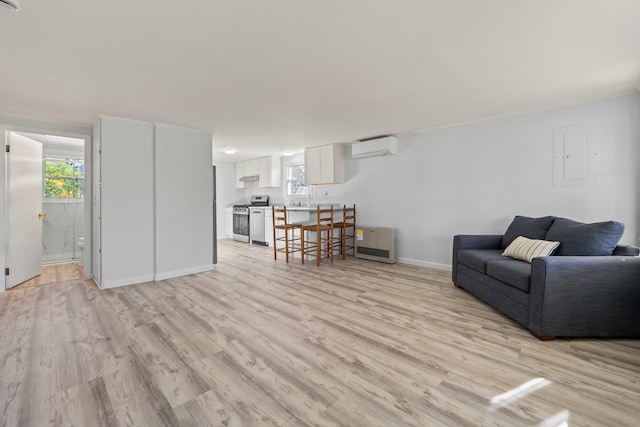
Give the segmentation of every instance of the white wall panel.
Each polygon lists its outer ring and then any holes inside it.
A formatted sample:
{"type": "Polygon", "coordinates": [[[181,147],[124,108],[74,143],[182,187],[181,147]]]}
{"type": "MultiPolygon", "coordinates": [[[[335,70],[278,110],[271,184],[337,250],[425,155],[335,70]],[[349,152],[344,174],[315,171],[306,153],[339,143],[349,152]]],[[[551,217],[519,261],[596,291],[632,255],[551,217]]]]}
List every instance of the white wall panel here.
{"type": "Polygon", "coordinates": [[[154,154],[153,149],[154,129],[152,124],[143,122],[107,117],[100,117],[100,128],[101,160],[100,169],[102,185],[101,190],[101,227],[102,287],[111,287],[153,280],[155,269],[155,233],[154,218],[155,214],[154,187],[154,154]]]}
{"type": "Polygon", "coordinates": [[[156,252],[156,280],[213,269],[213,178],[211,134],[192,130],[156,124],[155,136],[156,252]]]}

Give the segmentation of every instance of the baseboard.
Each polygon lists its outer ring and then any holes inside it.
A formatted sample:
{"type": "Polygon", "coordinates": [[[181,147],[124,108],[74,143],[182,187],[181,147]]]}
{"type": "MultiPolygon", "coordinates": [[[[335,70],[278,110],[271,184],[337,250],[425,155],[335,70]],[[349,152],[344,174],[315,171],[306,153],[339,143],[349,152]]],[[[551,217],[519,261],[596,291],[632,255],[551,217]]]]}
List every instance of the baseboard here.
{"type": "Polygon", "coordinates": [[[103,280],[101,289],[107,289],[136,284],[141,283],[154,281],[154,275],[145,275],[143,276],[134,277],[112,280],[103,280]]]}
{"type": "Polygon", "coordinates": [[[69,253],[51,254],[47,255],[43,255],[42,259],[42,263],[45,264],[53,264],[65,262],[70,262],[74,260],[73,257],[73,252],[67,252],[69,253]]]}
{"type": "Polygon", "coordinates": [[[429,268],[446,271],[452,271],[452,266],[448,264],[436,263],[418,260],[407,258],[398,257],[397,259],[399,263],[418,266],[429,268]]]}
{"type": "Polygon", "coordinates": [[[185,269],[166,272],[161,273],[157,273],[154,280],[164,280],[182,276],[199,273],[215,269],[215,264],[209,264],[207,265],[201,266],[185,269]]]}
{"type": "Polygon", "coordinates": [[[195,267],[187,269],[171,271],[154,275],[147,275],[136,277],[113,280],[107,280],[102,283],[101,289],[107,289],[130,285],[147,282],[163,280],[208,271],[215,269],[215,264],[207,264],[209,265],[195,267]]]}

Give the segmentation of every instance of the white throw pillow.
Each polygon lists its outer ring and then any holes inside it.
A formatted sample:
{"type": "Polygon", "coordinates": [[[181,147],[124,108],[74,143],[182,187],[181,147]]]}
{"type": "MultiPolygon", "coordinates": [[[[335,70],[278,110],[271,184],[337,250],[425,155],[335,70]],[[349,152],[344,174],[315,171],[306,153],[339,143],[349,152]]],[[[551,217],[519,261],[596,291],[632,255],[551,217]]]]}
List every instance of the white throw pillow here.
{"type": "Polygon", "coordinates": [[[510,243],[501,255],[525,261],[531,263],[533,258],[551,255],[557,248],[561,242],[555,241],[535,240],[520,236],[519,236],[510,243]]]}

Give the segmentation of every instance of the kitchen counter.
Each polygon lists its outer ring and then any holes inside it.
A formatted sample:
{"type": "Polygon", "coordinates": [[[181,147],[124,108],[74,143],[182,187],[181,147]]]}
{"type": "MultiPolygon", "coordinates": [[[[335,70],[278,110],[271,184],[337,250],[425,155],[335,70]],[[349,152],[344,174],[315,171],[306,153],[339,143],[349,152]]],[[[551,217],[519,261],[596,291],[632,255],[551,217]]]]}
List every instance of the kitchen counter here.
{"type": "MultiPolygon", "coordinates": [[[[317,219],[316,214],[318,210],[318,205],[313,205],[309,206],[287,206],[286,208],[290,223],[307,224],[315,223],[317,219]]],[[[343,213],[343,205],[333,204],[334,216],[334,222],[342,221],[343,213]]],[[[323,208],[333,206],[326,203],[326,205],[319,205],[323,208]]]]}
{"type": "MultiPolygon", "coordinates": [[[[310,206],[286,206],[287,211],[294,212],[316,212],[318,208],[318,205],[312,205],[310,206]]],[[[283,205],[270,205],[268,206],[250,206],[250,209],[270,209],[276,206],[280,207],[283,205]]],[[[334,211],[343,211],[343,205],[337,204],[333,204],[334,211]]],[[[330,207],[330,205],[319,205],[323,207],[330,207]]]]}
{"type": "MultiPolygon", "coordinates": [[[[293,211],[312,212],[316,212],[318,209],[318,205],[312,205],[310,206],[288,206],[286,207],[287,211],[293,211]]],[[[337,204],[333,204],[333,207],[334,211],[342,211],[343,209],[343,205],[337,204]]],[[[320,205],[323,209],[325,207],[329,209],[330,205],[320,205]]]]}

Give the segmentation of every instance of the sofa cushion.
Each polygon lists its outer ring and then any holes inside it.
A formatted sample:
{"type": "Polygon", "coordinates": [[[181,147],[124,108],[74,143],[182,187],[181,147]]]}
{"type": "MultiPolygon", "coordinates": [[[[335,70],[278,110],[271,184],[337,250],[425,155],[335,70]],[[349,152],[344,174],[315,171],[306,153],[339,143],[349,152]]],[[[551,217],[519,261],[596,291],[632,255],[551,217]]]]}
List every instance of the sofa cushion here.
{"type": "Polygon", "coordinates": [[[523,261],[511,259],[504,259],[504,256],[502,260],[491,260],[486,263],[487,275],[508,285],[528,293],[530,285],[531,267],[529,263],[523,261]]]}
{"type": "Polygon", "coordinates": [[[490,260],[505,260],[500,249],[467,249],[465,250],[460,250],[457,255],[457,261],[460,263],[481,273],[486,274],[486,263],[490,260]]]}
{"type": "Polygon", "coordinates": [[[535,218],[520,216],[515,216],[513,220],[505,232],[504,236],[503,236],[501,249],[505,249],[513,240],[519,236],[523,236],[532,239],[544,240],[547,233],[554,221],[554,217],[550,216],[535,218]]]}
{"type": "Polygon", "coordinates": [[[502,255],[530,263],[533,258],[550,255],[556,250],[560,243],[556,241],[550,241],[530,239],[522,236],[518,236],[504,251],[502,255]]]}
{"type": "Polygon", "coordinates": [[[546,240],[560,241],[560,244],[555,254],[559,256],[599,256],[612,255],[613,250],[615,249],[624,232],[624,226],[621,222],[610,221],[588,224],[574,221],[564,218],[556,218],[553,224],[546,235],[546,240]]]}

